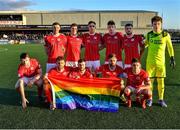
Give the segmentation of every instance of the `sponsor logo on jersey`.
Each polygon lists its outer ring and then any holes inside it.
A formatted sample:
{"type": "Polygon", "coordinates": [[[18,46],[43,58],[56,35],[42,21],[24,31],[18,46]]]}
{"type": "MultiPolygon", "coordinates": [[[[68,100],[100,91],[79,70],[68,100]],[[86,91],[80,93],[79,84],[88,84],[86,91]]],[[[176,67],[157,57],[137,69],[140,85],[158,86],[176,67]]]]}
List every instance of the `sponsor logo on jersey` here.
{"type": "Polygon", "coordinates": [[[118,39],[118,37],[116,36],[114,36],[114,39],[118,39]]]}
{"type": "Polygon", "coordinates": [[[30,70],[34,70],[34,67],[31,67],[30,70]]]}

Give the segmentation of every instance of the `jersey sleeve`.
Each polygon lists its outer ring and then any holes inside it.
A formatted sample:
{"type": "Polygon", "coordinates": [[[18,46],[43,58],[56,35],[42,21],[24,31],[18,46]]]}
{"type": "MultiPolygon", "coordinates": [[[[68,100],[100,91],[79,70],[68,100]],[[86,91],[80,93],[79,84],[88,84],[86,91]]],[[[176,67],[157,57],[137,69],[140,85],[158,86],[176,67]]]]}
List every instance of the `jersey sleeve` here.
{"type": "Polygon", "coordinates": [[[36,73],[37,74],[42,74],[42,71],[40,63],[35,59],[34,58],[34,63],[36,67],[36,71],[35,69],[36,73]]]}
{"type": "Polygon", "coordinates": [[[144,47],[144,43],[143,38],[140,34],[138,37],[138,40],[140,47],[144,47]]]}
{"type": "Polygon", "coordinates": [[[145,70],[144,72],[144,77],[143,75],[144,81],[144,83],[147,84],[150,82],[150,79],[148,74],[145,70]]]}
{"type": "Polygon", "coordinates": [[[146,34],[145,39],[145,43],[144,43],[146,48],[147,47],[149,46],[149,40],[148,42],[149,37],[148,39],[148,34],[146,34]]]}
{"type": "Polygon", "coordinates": [[[123,78],[126,78],[127,80],[128,76],[128,68],[126,68],[123,72],[123,78]]]}
{"type": "Polygon", "coordinates": [[[22,68],[19,64],[18,71],[18,77],[21,78],[24,76],[24,73],[22,68]]]}
{"type": "Polygon", "coordinates": [[[167,41],[167,46],[168,52],[171,58],[171,56],[174,56],[174,50],[172,44],[171,38],[168,32],[166,43],[167,41]]]}
{"type": "Polygon", "coordinates": [[[85,32],[82,36],[82,46],[84,47],[85,46],[86,34],[85,32]]]}
{"type": "Polygon", "coordinates": [[[106,43],[105,43],[107,35],[105,33],[104,36],[102,38],[102,45],[105,46],[106,46],[106,43]]]}
{"type": "Polygon", "coordinates": [[[125,41],[124,43],[125,39],[125,36],[123,36],[122,39],[122,49],[124,49],[125,45],[125,41]]]}
{"type": "Polygon", "coordinates": [[[86,69],[86,78],[93,78],[93,76],[88,69],[87,71],[86,69]]]}

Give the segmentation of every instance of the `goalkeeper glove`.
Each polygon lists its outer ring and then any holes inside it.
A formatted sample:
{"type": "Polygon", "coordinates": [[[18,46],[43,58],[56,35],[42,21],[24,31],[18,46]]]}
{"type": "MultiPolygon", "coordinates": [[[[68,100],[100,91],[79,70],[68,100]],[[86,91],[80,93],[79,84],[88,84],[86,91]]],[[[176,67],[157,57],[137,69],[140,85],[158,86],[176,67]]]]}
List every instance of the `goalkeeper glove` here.
{"type": "Polygon", "coordinates": [[[170,65],[172,68],[173,69],[174,69],[176,64],[175,61],[174,56],[171,56],[170,59],[170,65]]]}

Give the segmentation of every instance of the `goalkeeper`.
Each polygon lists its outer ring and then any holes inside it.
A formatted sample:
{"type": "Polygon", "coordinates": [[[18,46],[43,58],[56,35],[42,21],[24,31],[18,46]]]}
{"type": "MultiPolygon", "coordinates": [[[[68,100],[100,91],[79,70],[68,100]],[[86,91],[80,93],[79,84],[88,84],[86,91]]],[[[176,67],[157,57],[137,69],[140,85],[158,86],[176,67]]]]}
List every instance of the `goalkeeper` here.
{"type": "MultiPolygon", "coordinates": [[[[146,62],[146,69],[148,73],[151,80],[151,84],[152,84],[151,88],[153,89],[153,84],[155,79],[157,80],[157,84],[159,99],[158,104],[163,107],[167,107],[167,105],[164,100],[164,78],[166,77],[165,60],[165,55],[166,47],[167,45],[167,49],[170,56],[170,65],[174,70],[175,65],[174,54],[174,52],[171,40],[169,33],[163,30],[162,29],[162,18],[158,16],[154,16],[151,20],[153,30],[146,35],[145,45],[148,47],[148,52],[146,62]]],[[[152,106],[152,99],[151,99],[147,101],[147,106],[152,106]]]]}

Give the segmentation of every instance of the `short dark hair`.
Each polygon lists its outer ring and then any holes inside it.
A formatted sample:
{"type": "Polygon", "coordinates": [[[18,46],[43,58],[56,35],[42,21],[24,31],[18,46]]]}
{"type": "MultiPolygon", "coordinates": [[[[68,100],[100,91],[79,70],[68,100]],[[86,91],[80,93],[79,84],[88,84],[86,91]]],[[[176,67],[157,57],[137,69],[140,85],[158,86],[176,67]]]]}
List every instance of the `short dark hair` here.
{"type": "Polygon", "coordinates": [[[111,21],[108,21],[107,25],[115,25],[115,22],[113,20],[109,20],[111,21]]]}
{"type": "Polygon", "coordinates": [[[56,59],[56,62],[64,60],[64,57],[60,56],[59,55],[56,59]]]}
{"type": "Polygon", "coordinates": [[[20,60],[25,59],[27,57],[29,57],[28,53],[24,52],[20,54],[20,60]]]}
{"type": "Polygon", "coordinates": [[[60,23],[56,22],[55,21],[52,25],[54,26],[57,25],[61,26],[60,23]]]}
{"type": "Polygon", "coordinates": [[[138,62],[140,63],[139,59],[135,58],[134,57],[131,61],[132,64],[138,62]]]}
{"type": "Polygon", "coordinates": [[[129,26],[133,27],[133,24],[129,23],[128,22],[125,26],[125,27],[129,26]]]}
{"type": "Polygon", "coordinates": [[[78,62],[79,63],[85,62],[85,59],[79,59],[78,62]]]}
{"type": "Polygon", "coordinates": [[[77,27],[79,26],[75,23],[72,23],[70,27],[77,26],[77,27]]]}
{"type": "Polygon", "coordinates": [[[162,24],[162,18],[159,16],[154,16],[151,20],[152,25],[154,21],[155,22],[160,21],[162,24]]]}
{"type": "Polygon", "coordinates": [[[116,58],[116,54],[113,53],[108,55],[108,59],[110,59],[114,57],[116,58]]]}
{"type": "Polygon", "coordinates": [[[89,20],[88,25],[92,23],[92,24],[96,25],[96,22],[94,21],[90,21],[89,20]]]}

